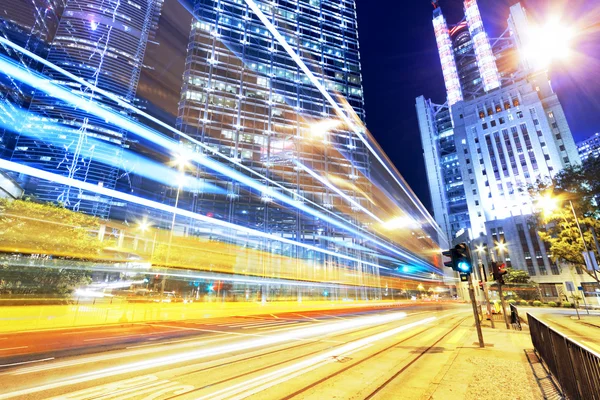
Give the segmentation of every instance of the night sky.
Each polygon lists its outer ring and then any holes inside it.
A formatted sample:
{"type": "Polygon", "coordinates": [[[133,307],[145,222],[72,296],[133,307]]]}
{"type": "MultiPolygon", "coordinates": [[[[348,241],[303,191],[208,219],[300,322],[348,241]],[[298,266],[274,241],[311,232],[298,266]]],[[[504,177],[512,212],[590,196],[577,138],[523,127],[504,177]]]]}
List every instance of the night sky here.
{"type": "MultiPolygon", "coordinates": [[[[440,104],[445,101],[445,89],[431,21],[433,8],[428,0],[399,1],[395,0],[357,0],[361,58],[367,117],[367,127],[427,208],[431,208],[415,107],[415,98],[422,94],[440,104]]],[[[568,0],[569,8],[563,8],[567,20],[578,21],[578,31],[586,29],[574,45],[578,53],[578,57],[567,65],[558,65],[552,72],[552,81],[564,108],[576,141],[582,140],[600,130],[600,26],[600,8],[595,1],[568,0]]],[[[508,8],[517,1],[505,0],[479,0],[486,29],[491,36],[501,34],[507,26],[508,8]]],[[[548,1],[522,1],[532,19],[560,11],[548,9],[550,2],[553,8],[565,6],[567,2],[558,0],[548,1]]],[[[440,5],[449,24],[458,22],[462,17],[462,0],[440,0],[440,5]]]]}
{"type": "MultiPolygon", "coordinates": [[[[445,102],[445,89],[431,21],[432,7],[428,0],[356,0],[359,23],[360,49],[368,128],[426,207],[431,208],[415,108],[415,98],[420,95],[432,98],[435,103],[445,102]]],[[[600,7],[595,0],[527,0],[522,2],[527,9],[531,19],[540,19],[549,14],[561,14],[568,21],[577,21],[576,57],[567,64],[555,66],[552,75],[553,85],[564,107],[576,142],[600,131],[600,23],[600,7]]],[[[156,40],[160,45],[149,45],[144,62],[153,68],[143,72],[138,89],[139,96],[150,100],[175,118],[180,93],[185,54],[190,29],[191,15],[175,0],[165,0],[156,40]]],[[[493,36],[505,31],[509,8],[516,0],[480,0],[479,4],[487,31],[493,36]]],[[[462,0],[439,0],[449,25],[462,19],[462,0]]]]}

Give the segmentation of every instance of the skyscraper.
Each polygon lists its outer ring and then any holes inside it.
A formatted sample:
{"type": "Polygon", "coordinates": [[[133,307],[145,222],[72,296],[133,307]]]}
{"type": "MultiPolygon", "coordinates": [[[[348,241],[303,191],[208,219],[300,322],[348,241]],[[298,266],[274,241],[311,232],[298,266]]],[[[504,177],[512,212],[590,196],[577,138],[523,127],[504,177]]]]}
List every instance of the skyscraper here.
{"type": "Polygon", "coordinates": [[[537,228],[530,218],[535,209],[526,186],[548,178],[567,166],[580,162],[572,135],[556,93],[552,89],[545,68],[530,65],[529,61],[516,56],[521,53],[529,25],[525,11],[519,3],[510,8],[509,27],[502,37],[491,45],[482,23],[476,1],[465,0],[465,19],[456,26],[447,26],[439,7],[435,9],[433,22],[445,80],[452,123],[451,127],[440,127],[436,117],[446,106],[437,106],[421,97],[417,98],[417,107],[429,181],[436,219],[447,231],[451,238],[460,229],[469,230],[471,239],[487,246],[493,258],[527,271],[534,280],[548,284],[549,297],[557,297],[562,288],[553,285],[563,281],[560,266],[549,259],[547,249],[536,233],[537,228]],[[446,48],[449,39],[454,40],[455,48],[473,52],[469,62],[462,61],[461,51],[455,51],[450,57],[446,48]],[[468,219],[462,219],[464,208],[456,209],[452,201],[457,189],[468,207],[468,219]],[[446,143],[451,136],[454,148],[446,143]],[[461,174],[452,174],[457,166],[461,174]],[[460,219],[462,224],[451,223],[460,219]]]}
{"type": "MultiPolygon", "coordinates": [[[[337,128],[333,108],[250,7],[245,2],[199,0],[194,2],[194,16],[179,112],[179,127],[184,132],[290,190],[330,210],[337,208],[342,202],[338,194],[326,189],[310,175],[311,171],[337,173],[343,173],[352,184],[364,192],[368,191],[369,158],[363,145],[349,133],[337,128]],[[344,144],[344,153],[335,149],[344,144]]],[[[364,118],[356,19],[353,0],[340,2],[322,1],[279,2],[275,4],[260,3],[260,9],[316,77],[334,90],[348,98],[349,105],[360,118],[364,118]]],[[[238,184],[222,176],[209,178],[216,184],[225,186],[226,194],[221,196],[194,193],[188,201],[194,203],[191,208],[229,219],[233,222],[257,226],[298,240],[319,241],[319,234],[335,230],[322,220],[301,218],[297,211],[290,212],[271,202],[273,197],[266,193],[260,194],[261,202],[240,192],[238,184]]],[[[343,192],[356,201],[369,205],[360,194],[350,189],[343,192]]]]}
{"type": "MultiPolygon", "coordinates": [[[[129,103],[133,102],[148,40],[156,26],[163,0],[135,0],[124,2],[116,0],[66,0],[47,58],[49,62],[129,103]]],[[[121,152],[127,142],[127,133],[99,118],[87,114],[48,95],[39,93],[34,95],[29,107],[30,115],[28,122],[36,125],[36,129],[20,132],[12,160],[108,188],[114,188],[120,167],[121,152]]],[[[54,183],[29,179],[23,183],[26,191],[42,201],[59,202],[70,208],[102,217],[108,217],[112,199],[54,183]]],[[[96,105],[104,105],[125,112],[117,103],[48,66],[41,71],[56,82],[72,87],[96,105]]],[[[35,12],[44,12],[38,7],[35,12]]]]}
{"type": "MultiPolygon", "coordinates": [[[[411,191],[405,188],[402,194],[392,188],[390,173],[401,180],[381,150],[362,128],[365,116],[361,80],[357,25],[354,1],[310,0],[269,2],[196,0],[193,4],[193,18],[179,109],[178,128],[202,145],[182,142],[182,147],[219,160],[267,186],[260,191],[248,189],[236,179],[199,168],[187,172],[223,189],[223,195],[192,190],[179,194],[180,207],[342,254],[351,254],[367,263],[347,263],[355,277],[363,270],[377,277],[380,271],[375,264],[397,270],[399,265],[384,257],[379,258],[372,249],[381,245],[342,227],[336,220],[365,232],[381,228],[382,219],[374,214],[387,213],[384,202],[398,201],[408,215],[390,215],[391,226],[413,226],[413,212],[419,214],[426,233],[414,234],[393,245],[421,252],[437,234],[426,212],[413,206],[418,202],[411,191]],[[281,193],[297,200],[297,208],[282,205],[276,198],[281,193]],[[388,194],[378,203],[373,184],[388,181],[378,192],[388,194]],[[327,215],[324,219],[307,212],[305,206],[327,215]]],[[[346,262],[332,255],[298,251],[294,256],[317,264],[334,265],[346,262]]],[[[201,229],[189,223],[189,233],[194,234],[201,229]]],[[[287,248],[272,250],[281,254],[291,254],[287,248]]],[[[411,271],[410,262],[405,258],[404,272],[411,271]]]]}
{"type": "MultiPolygon", "coordinates": [[[[8,2],[3,2],[0,6],[0,38],[14,43],[43,58],[47,56],[52,41],[56,32],[60,16],[64,8],[64,0],[36,0],[30,1],[17,0],[8,2]]],[[[1,77],[0,82],[0,157],[6,158],[11,156],[17,136],[15,129],[10,128],[19,123],[15,109],[28,108],[32,95],[32,91],[28,90],[15,81],[1,77]]],[[[37,71],[41,69],[39,63],[8,46],[5,42],[0,47],[0,54],[5,54],[29,69],[37,71]]]]}

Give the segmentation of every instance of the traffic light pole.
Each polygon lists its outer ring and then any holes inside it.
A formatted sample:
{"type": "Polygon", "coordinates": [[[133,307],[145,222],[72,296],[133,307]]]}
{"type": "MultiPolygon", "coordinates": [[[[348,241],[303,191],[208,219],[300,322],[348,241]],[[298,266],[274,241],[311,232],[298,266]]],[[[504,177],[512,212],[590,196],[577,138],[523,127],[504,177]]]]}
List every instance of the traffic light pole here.
{"type": "Polygon", "coordinates": [[[498,286],[498,289],[502,307],[502,310],[506,326],[507,329],[510,329],[510,325],[508,319],[505,302],[503,295],[502,287],[502,283],[498,282],[497,281],[498,286]]]}
{"type": "Polygon", "coordinates": [[[472,274],[468,274],[468,288],[471,302],[478,336],[479,344],[481,348],[485,347],[481,326],[481,323],[479,319],[479,315],[477,311],[477,307],[475,298],[475,294],[473,284],[472,274]]]}
{"type": "Polygon", "coordinates": [[[481,263],[480,268],[480,272],[483,284],[482,286],[487,307],[488,314],[490,318],[491,326],[494,330],[495,328],[495,324],[492,315],[491,305],[489,299],[489,294],[487,284],[487,276],[486,276],[483,263],[481,263]]]}

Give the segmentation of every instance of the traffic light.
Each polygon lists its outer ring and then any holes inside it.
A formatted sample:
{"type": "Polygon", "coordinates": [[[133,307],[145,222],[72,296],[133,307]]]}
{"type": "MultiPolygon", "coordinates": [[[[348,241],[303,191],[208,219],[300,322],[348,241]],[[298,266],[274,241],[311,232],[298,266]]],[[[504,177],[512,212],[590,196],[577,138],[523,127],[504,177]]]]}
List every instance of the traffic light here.
{"type": "Polygon", "coordinates": [[[454,248],[442,252],[443,256],[444,256],[450,259],[450,261],[445,261],[444,264],[445,266],[453,269],[454,270],[455,269],[454,264],[456,257],[454,248]]]}
{"type": "Polygon", "coordinates": [[[471,274],[473,269],[472,264],[471,254],[469,248],[466,243],[460,243],[453,248],[443,252],[442,254],[451,260],[444,262],[444,265],[451,268],[456,271],[462,274],[471,274]]]}
{"type": "Polygon", "coordinates": [[[456,270],[461,273],[468,274],[472,273],[473,269],[472,260],[470,250],[466,243],[461,243],[455,246],[455,250],[457,254],[457,262],[455,265],[457,269],[456,270]]]}
{"type": "Polygon", "coordinates": [[[497,262],[492,262],[492,266],[493,276],[494,280],[500,284],[504,284],[505,283],[503,277],[503,275],[507,274],[506,268],[506,264],[504,263],[501,264],[497,262]]]}

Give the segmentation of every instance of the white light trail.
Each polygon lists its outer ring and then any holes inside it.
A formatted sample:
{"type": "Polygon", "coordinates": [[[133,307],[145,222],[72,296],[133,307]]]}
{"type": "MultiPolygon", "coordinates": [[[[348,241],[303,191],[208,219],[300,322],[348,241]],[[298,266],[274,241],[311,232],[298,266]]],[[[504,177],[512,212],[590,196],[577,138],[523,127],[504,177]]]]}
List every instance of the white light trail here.
{"type": "MultiPolygon", "coordinates": [[[[84,98],[77,96],[43,77],[25,70],[4,58],[0,62],[0,69],[4,73],[32,86],[49,95],[66,102],[84,111],[95,115],[107,121],[174,152],[180,151],[179,143],[169,139],[135,122],[123,117],[118,113],[104,107],[91,103],[84,98]]],[[[377,240],[377,237],[370,233],[366,234],[333,218],[305,205],[300,202],[270,188],[219,162],[199,154],[193,153],[191,157],[194,161],[214,171],[229,177],[247,186],[309,214],[361,238],[368,240],[380,247],[407,259],[430,270],[438,270],[435,267],[405,251],[399,249],[377,240]]]]}
{"type": "Polygon", "coordinates": [[[335,186],[327,179],[319,175],[315,172],[299,161],[295,160],[295,164],[314,178],[335,192],[354,206],[360,209],[379,223],[383,223],[383,220],[382,220],[370,211],[357,202],[335,186]]]}
{"type": "Polygon", "coordinates": [[[170,366],[187,362],[200,360],[208,357],[281,344],[292,341],[315,337],[320,338],[331,333],[373,325],[380,325],[398,321],[406,317],[406,312],[393,313],[366,317],[361,317],[351,320],[337,321],[329,324],[303,328],[297,330],[249,340],[232,344],[191,351],[181,354],[158,357],[151,360],[147,360],[101,369],[97,371],[81,374],[61,381],[40,385],[36,387],[0,394],[0,400],[24,396],[82,383],[155,368],[170,366]]]}
{"type": "MultiPolygon", "coordinates": [[[[1,58],[0,65],[2,72],[47,94],[68,103],[88,113],[94,114],[108,122],[120,127],[176,153],[181,149],[179,143],[169,139],[133,121],[126,118],[114,111],[90,102],[85,98],[80,97],[55,84],[46,78],[25,70],[4,58],[1,58]]],[[[271,197],[331,224],[352,234],[369,241],[380,247],[411,261],[431,271],[438,270],[434,266],[406,251],[401,250],[379,240],[376,236],[369,232],[363,233],[362,228],[349,226],[298,201],[274,190],[217,161],[211,159],[200,154],[192,153],[191,157],[194,161],[214,171],[229,177],[251,188],[263,193],[268,193],[271,197]]]]}
{"type": "Polygon", "coordinates": [[[174,128],[160,120],[140,110],[112,93],[97,87],[91,84],[85,80],[65,70],[29,51],[0,36],[0,42],[54,70],[92,90],[116,102],[118,105],[146,118],[175,134],[199,146],[214,156],[225,160],[234,164],[252,175],[255,175],[259,180],[263,180],[270,183],[288,193],[293,197],[301,200],[335,217],[360,229],[362,229],[338,214],[332,213],[324,207],[316,203],[283,185],[242,164],[238,159],[229,157],[207,145],[180,131],[174,128]]]}
{"type": "Polygon", "coordinates": [[[356,135],[379,162],[408,197],[425,218],[443,237],[445,234],[414,195],[411,191],[407,190],[403,183],[399,180],[388,166],[362,134],[362,129],[356,126],[326,89],[310,70],[297,53],[292,48],[269,20],[258,6],[254,0],[244,0],[248,5],[288,54],[296,63],[331,105],[337,113],[339,117],[343,119],[346,124],[356,135]]]}
{"type": "Polygon", "coordinates": [[[343,346],[269,373],[264,374],[254,378],[198,398],[197,400],[221,400],[232,396],[241,395],[235,399],[240,399],[245,398],[288,380],[301,374],[336,361],[337,357],[346,356],[351,353],[361,350],[376,342],[410,329],[433,322],[438,318],[436,317],[431,317],[358,340],[347,344],[343,346]]]}
{"type": "Polygon", "coordinates": [[[70,185],[74,187],[111,197],[116,198],[129,202],[194,219],[252,235],[301,247],[321,253],[360,263],[382,269],[389,269],[380,265],[345,255],[338,252],[331,251],[307,244],[282,237],[258,231],[192,212],[117,191],[89,183],[80,181],[10,161],[0,159],[0,169],[4,169],[16,172],[65,185],[70,185]]]}

